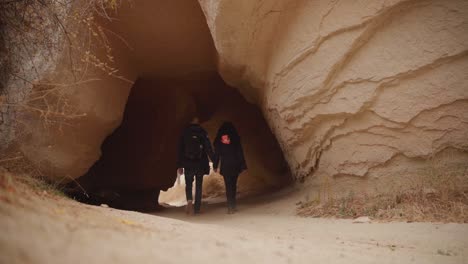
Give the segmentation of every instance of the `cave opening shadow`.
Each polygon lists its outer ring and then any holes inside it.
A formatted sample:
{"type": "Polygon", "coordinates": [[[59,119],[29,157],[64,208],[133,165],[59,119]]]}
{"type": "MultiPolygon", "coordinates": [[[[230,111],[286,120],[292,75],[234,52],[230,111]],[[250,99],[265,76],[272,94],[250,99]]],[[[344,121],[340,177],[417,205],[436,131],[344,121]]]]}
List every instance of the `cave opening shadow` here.
{"type": "MultiPolygon", "coordinates": [[[[160,191],[165,191],[174,186],[177,177],[176,170],[177,145],[182,129],[196,116],[200,118],[201,124],[207,131],[212,142],[220,125],[225,121],[233,122],[241,135],[248,168],[248,172],[240,175],[238,186],[239,192],[245,194],[277,189],[286,186],[292,182],[290,173],[277,140],[271,132],[258,107],[247,102],[237,90],[225,84],[217,72],[199,76],[195,79],[162,79],[139,78],[132,88],[125,109],[121,125],[110,135],[106,138],[101,147],[102,153],[100,158],[78,182],[83,186],[89,196],[84,197],[73,193],[74,197],[81,201],[98,205],[104,203],[115,208],[144,211],[151,211],[159,208],[158,199],[160,191]]],[[[224,185],[221,177],[205,176],[204,197],[220,197],[224,195],[224,185]]]]}

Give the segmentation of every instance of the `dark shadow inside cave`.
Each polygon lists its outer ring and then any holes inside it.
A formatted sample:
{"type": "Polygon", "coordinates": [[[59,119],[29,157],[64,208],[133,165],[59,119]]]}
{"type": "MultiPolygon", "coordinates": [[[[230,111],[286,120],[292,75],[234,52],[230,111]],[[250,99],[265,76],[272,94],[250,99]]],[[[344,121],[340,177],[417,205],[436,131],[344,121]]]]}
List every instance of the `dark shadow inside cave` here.
{"type": "Polygon", "coordinates": [[[291,182],[289,171],[280,148],[258,108],[244,99],[237,90],[226,85],[216,72],[195,80],[155,80],[139,78],[132,89],[128,99],[121,125],[102,144],[102,156],[78,182],[92,195],[92,199],[83,200],[94,204],[105,203],[117,208],[143,210],[151,210],[156,207],[159,191],[172,187],[176,179],[176,154],[177,144],[181,130],[195,116],[199,116],[203,126],[208,132],[212,141],[219,126],[225,120],[233,121],[241,136],[249,169],[248,175],[239,181],[240,189],[245,188],[260,191],[275,189],[285,186],[291,182]]]}
{"type": "Polygon", "coordinates": [[[70,194],[79,200],[94,204],[105,203],[113,207],[137,210],[152,210],[156,207],[160,190],[166,190],[174,185],[176,177],[176,151],[178,138],[181,131],[196,114],[212,139],[222,121],[233,121],[241,135],[249,169],[248,175],[240,179],[239,184],[254,190],[264,190],[278,188],[287,184],[291,181],[289,170],[277,141],[271,132],[258,107],[247,102],[237,89],[227,86],[216,71],[216,52],[211,35],[202,11],[197,1],[186,0],[176,1],[139,1],[131,5],[123,4],[117,17],[110,22],[105,20],[102,25],[121,37],[109,40],[110,45],[126,67],[139,73],[139,77],[131,88],[121,124],[113,133],[106,138],[101,147],[102,153],[100,159],[75,183],[71,183],[70,194]],[[121,38],[129,43],[123,44],[121,38]]]}

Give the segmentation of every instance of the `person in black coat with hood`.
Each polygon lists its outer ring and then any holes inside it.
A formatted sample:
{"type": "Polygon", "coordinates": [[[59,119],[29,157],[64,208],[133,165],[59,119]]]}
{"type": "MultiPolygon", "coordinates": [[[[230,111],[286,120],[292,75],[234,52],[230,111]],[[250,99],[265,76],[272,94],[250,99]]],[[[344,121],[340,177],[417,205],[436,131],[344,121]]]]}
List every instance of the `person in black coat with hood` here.
{"type": "Polygon", "coordinates": [[[194,118],[191,124],[186,127],[182,133],[179,141],[177,165],[179,175],[183,173],[185,174],[187,206],[187,214],[190,215],[200,213],[202,193],[203,176],[210,173],[209,160],[214,160],[214,154],[207,133],[198,123],[198,118],[194,118]],[[196,180],[195,203],[194,208],[192,203],[193,199],[192,188],[194,179],[196,180]]]}
{"type": "Polygon", "coordinates": [[[226,192],[228,208],[228,214],[233,214],[236,210],[237,179],[240,173],[247,169],[240,137],[234,125],[230,122],[224,122],[219,129],[214,142],[215,154],[213,162],[213,167],[216,173],[220,166],[220,174],[223,176],[226,188],[226,192]]]}

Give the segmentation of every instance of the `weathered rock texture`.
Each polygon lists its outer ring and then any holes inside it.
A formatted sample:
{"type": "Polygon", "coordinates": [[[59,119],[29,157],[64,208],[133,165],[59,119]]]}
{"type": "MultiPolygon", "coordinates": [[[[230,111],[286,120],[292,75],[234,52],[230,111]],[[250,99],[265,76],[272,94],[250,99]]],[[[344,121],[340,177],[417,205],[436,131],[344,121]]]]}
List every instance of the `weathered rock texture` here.
{"type": "Polygon", "coordinates": [[[317,176],[355,176],[348,179],[387,175],[408,177],[421,162],[447,150],[451,150],[452,167],[468,162],[468,2],[463,0],[323,1],[285,1],[281,0],[253,1],[247,0],[231,1],[199,0],[208,22],[219,57],[219,70],[225,81],[240,88],[246,97],[260,105],[281,145],[287,160],[297,179],[301,179],[315,172],[317,176]]]}
{"type": "MultiPolygon", "coordinates": [[[[74,109],[63,115],[46,114],[36,111],[30,111],[29,105],[20,108],[21,114],[17,119],[23,126],[22,136],[16,144],[23,154],[49,177],[61,180],[80,177],[98,160],[101,154],[100,148],[103,141],[121,123],[127,98],[134,81],[140,76],[148,76],[158,78],[183,78],[188,75],[200,72],[211,71],[215,69],[213,45],[201,9],[195,1],[142,1],[137,4],[123,3],[116,12],[109,10],[109,14],[116,18],[111,21],[98,15],[94,16],[92,31],[87,28],[77,29],[78,33],[84,33],[71,40],[73,45],[84,43],[88,50],[75,51],[74,58],[76,80],[69,66],[69,56],[67,46],[57,51],[57,60],[52,60],[43,56],[44,50],[32,54],[34,60],[50,66],[34,75],[27,57],[19,66],[30,70],[23,75],[28,75],[30,84],[20,83],[20,92],[26,94],[26,100],[33,96],[30,91],[44,83],[55,84],[47,88],[54,90],[52,94],[64,100],[66,105],[74,109]],[[110,76],[92,61],[87,63],[86,51],[101,60],[97,63],[107,63],[118,69],[117,78],[110,76]],[[102,27],[106,41],[102,41],[98,27],[102,27]],[[107,55],[113,55],[112,63],[107,60],[107,55]]],[[[71,17],[63,16],[65,27],[73,27],[74,22],[71,17]]],[[[16,94],[10,81],[7,85],[10,98],[16,94]]],[[[65,12],[79,8],[78,3],[84,3],[88,1],[77,1],[77,7],[66,7],[65,12]]],[[[56,27],[50,27],[46,25],[43,29],[61,31],[56,27]]],[[[49,105],[41,104],[38,108],[48,110],[49,105]]],[[[1,131],[2,140],[8,131],[1,131]]],[[[12,116],[13,110],[9,109],[8,116],[12,116]]],[[[51,100],[51,105],[59,104],[51,100]]]]}
{"type": "MultiPolygon", "coordinates": [[[[72,107],[71,115],[77,114],[76,118],[66,119],[62,122],[42,122],[51,115],[22,113],[18,118],[25,126],[24,135],[17,144],[22,152],[47,175],[55,179],[74,178],[84,175],[99,157],[101,143],[120,125],[132,84],[139,76],[150,80],[199,80],[216,74],[215,54],[218,54],[218,71],[228,85],[238,88],[245,98],[259,106],[278,140],[295,178],[300,180],[314,174],[318,180],[334,178],[346,183],[367,179],[384,179],[396,182],[413,174],[424,174],[430,158],[435,157],[449,169],[468,164],[468,2],[463,0],[419,0],[317,1],[275,0],[253,1],[199,0],[200,6],[194,1],[138,1],[131,5],[125,4],[118,9],[116,21],[101,20],[95,23],[108,34],[105,42],[98,42],[78,36],[78,43],[89,43],[91,53],[100,58],[106,58],[109,47],[114,55],[113,64],[121,78],[114,78],[85,63],[78,71],[80,78],[74,79],[68,67],[70,57],[66,50],[60,50],[52,66],[45,64],[37,77],[30,80],[34,89],[40,92],[44,83],[53,87],[63,87],[48,103],[72,107]]],[[[177,98],[176,116],[182,115],[185,120],[194,113],[193,107],[206,112],[210,133],[225,118],[245,123],[240,126],[247,143],[253,171],[266,176],[271,171],[282,172],[281,155],[271,151],[275,166],[271,166],[263,159],[258,159],[270,145],[259,141],[270,134],[253,133],[258,115],[252,111],[236,111],[244,102],[233,103],[217,100],[211,91],[202,96],[187,95],[177,98]],[[214,101],[219,105],[211,109],[214,101]]],[[[156,181],[148,184],[149,174],[144,174],[138,187],[167,188],[175,175],[157,175],[164,178],[164,187],[156,181]]],[[[120,184],[136,183],[127,172],[120,184]]],[[[39,60],[43,53],[39,51],[32,57],[39,60]]],[[[196,81],[191,89],[202,91],[196,81]]],[[[384,189],[387,181],[377,181],[384,189]]],[[[170,85],[153,89],[171,89],[170,85]]]]}
{"type": "MultiPolygon", "coordinates": [[[[280,148],[257,106],[247,103],[235,88],[227,86],[216,71],[216,51],[203,13],[198,2],[193,0],[167,1],[153,1],[124,2],[115,10],[108,10],[111,20],[96,15],[86,19],[91,25],[77,25],[79,34],[70,34],[72,44],[84,44],[84,49],[73,53],[74,70],[67,67],[70,57],[66,48],[57,51],[57,59],[52,61],[42,58],[42,53],[33,54],[35,59],[52,65],[31,78],[30,88],[21,87],[27,100],[36,96],[35,92],[44,93],[44,85],[48,95],[54,95],[35,106],[41,111],[28,111],[31,105],[27,104],[18,119],[23,129],[22,135],[16,137],[15,145],[24,155],[43,175],[60,182],[65,182],[81,177],[78,181],[89,193],[114,193],[108,191],[117,191],[130,198],[119,206],[134,209],[136,204],[146,207],[146,201],[154,205],[155,194],[172,186],[176,177],[176,152],[179,134],[183,127],[196,115],[202,119],[212,139],[223,121],[230,120],[236,124],[242,135],[251,176],[240,179],[240,185],[247,185],[253,189],[275,188],[291,181],[290,174],[280,148]],[[116,68],[117,74],[102,70],[102,66],[116,68]],[[61,114],[62,106],[72,110],[61,114]]],[[[89,1],[76,1],[77,7],[67,7],[65,11],[73,14],[80,5],[89,1]]],[[[66,27],[73,27],[73,18],[65,16],[66,27]]]]}

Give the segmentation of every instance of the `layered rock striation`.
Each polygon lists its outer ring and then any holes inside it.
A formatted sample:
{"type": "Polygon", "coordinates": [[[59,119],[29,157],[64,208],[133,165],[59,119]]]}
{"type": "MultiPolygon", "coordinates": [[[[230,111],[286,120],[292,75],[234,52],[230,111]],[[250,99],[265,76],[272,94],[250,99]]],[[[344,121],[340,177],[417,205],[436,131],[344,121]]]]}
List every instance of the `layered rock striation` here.
{"type": "MultiPolygon", "coordinates": [[[[95,42],[89,49],[97,56],[105,58],[111,48],[119,79],[87,66],[83,79],[69,81],[70,70],[66,71],[67,49],[61,49],[51,65],[44,62],[25,92],[29,93],[37,83],[45,83],[66,86],[55,98],[63,99],[79,116],[62,124],[52,122],[44,127],[42,114],[23,114],[16,118],[5,104],[0,107],[4,117],[0,123],[2,145],[12,141],[13,133],[4,126],[14,118],[25,124],[26,135],[16,144],[26,157],[53,179],[76,178],[86,173],[101,155],[100,145],[121,123],[127,99],[134,81],[140,77],[162,80],[195,80],[201,76],[215,74],[216,69],[227,84],[238,89],[248,101],[259,106],[282,150],[296,180],[301,180],[313,175],[318,179],[385,179],[393,181],[426,172],[432,161],[440,162],[450,171],[467,165],[468,154],[468,2],[463,0],[367,0],[357,1],[235,0],[199,0],[200,7],[191,1],[171,2],[145,2],[122,7],[117,14],[118,19],[97,21],[96,25],[108,31],[108,41],[102,46],[95,42]]],[[[210,126],[231,115],[231,108],[225,116],[221,110],[212,113],[210,126]]],[[[182,97],[179,102],[185,119],[193,114],[182,97]]],[[[12,81],[2,79],[3,91],[14,91],[12,81]]],[[[202,109],[211,101],[194,100],[189,102],[202,109]]],[[[33,72],[29,58],[22,63],[27,72],[33,72]]],[[[268,171],[268,163],[262,163],[260,171],[268,171]]],[[[38,51],[31,55],[37,59],[45,52],[38,51]]]]}
{"type": "Polygon", "coordinates": [[[450,151],[452,164],[466,164],[468,141],[468,2],[460,0],[328,1],[220,1],[200,0],[218,52],[220,73],[227,82],[239,87],[246,97],[260,105],[274,133],[278,139],[296,179],[302,179],[315,173],[319,176],[337,178],[345,177],[360,178],[412,174],[411,167],[420,168],[419,163],[450,151]]]}

